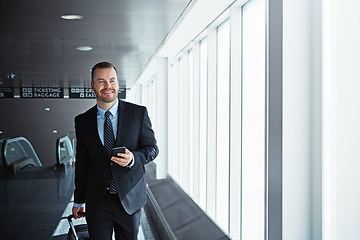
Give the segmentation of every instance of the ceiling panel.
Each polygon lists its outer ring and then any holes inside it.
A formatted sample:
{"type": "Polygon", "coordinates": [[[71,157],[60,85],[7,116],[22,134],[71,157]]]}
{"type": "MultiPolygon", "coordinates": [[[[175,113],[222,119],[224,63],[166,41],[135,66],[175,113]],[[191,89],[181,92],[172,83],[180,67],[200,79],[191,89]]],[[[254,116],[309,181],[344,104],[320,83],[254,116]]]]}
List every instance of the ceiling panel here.
{"type": "Polygon", "coordinates": [[[90,0],[63,1],[57,0],[50,1],[46,0],[2,0],[0,10],[0,87],[43,86],[63,87],[78,86],[89,86],[90,78],[90,70],[95,63],[102,61],[110,61],[117,67],[120,84],[128,87],[132,86],[143,69],[159,46],[191,1],[185,0],[106,0],[102,1],[90,0]],[[62,14],[77,14],[82,15],[84,19],[72,21],[61,19],[62,14]],[[91,46],[94,50],[87,52],[81,52],[75,49],[79,46],[91,46]],[[14,79],[8,79],[9,72],[15,75],[14,79]]]}

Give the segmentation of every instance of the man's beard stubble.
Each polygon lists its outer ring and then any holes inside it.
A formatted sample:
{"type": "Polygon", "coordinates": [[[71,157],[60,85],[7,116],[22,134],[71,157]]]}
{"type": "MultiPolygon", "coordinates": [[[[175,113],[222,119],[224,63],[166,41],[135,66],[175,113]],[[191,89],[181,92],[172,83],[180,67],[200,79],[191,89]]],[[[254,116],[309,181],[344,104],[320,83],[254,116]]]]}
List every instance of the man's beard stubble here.
{"type": "Polygon", "coordinates": [[[106,89],[101,91],[100,92],[100,93],[95,92],[97,93],[95,93],[96,97],[98,100],[103,102],[108,103],[112,102],[116,100],[118,96],[118,94],[116,94],[116,90],[114,89],[106,89]],[[105,91],[109,91],[107,90],[113,90],[115,92],[113,97],[109,99],[108,98],[104,98],[101,96],[101,92],[105,91]]]}

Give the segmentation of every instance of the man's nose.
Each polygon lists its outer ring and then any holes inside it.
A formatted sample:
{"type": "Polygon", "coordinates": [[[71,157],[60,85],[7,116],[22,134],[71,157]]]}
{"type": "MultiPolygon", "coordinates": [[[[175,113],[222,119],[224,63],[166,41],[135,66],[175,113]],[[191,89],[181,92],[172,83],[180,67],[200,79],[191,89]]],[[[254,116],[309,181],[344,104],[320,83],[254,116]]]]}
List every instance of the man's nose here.
{"type": "Polygon", "coordinates": [[[105,81],[105,87],[108,88],[111,86],[110,82],[109,81],[105,81]]]}

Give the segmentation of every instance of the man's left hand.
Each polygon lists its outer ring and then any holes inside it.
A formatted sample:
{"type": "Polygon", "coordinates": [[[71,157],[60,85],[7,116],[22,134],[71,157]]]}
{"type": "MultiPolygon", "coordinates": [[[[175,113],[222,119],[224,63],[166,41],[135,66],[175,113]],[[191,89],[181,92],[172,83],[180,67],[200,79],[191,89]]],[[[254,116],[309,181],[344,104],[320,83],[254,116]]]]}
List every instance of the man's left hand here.
{"type": "Polygon", "coordinates": [[[125,149],[125,153],[119,153],[118,152],[117,157],[111,157],[111,160],[121,166],[124,167],[128,166],[129,164],[133,159],[133,154],[127,149],[125,149]]]}

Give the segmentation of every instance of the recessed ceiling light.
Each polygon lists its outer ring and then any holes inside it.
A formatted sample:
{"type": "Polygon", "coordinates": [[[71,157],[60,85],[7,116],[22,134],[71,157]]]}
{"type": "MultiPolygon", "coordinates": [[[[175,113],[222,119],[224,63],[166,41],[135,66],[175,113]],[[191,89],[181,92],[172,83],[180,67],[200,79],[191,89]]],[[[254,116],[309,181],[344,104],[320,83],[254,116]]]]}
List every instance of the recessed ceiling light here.
{"type": "Polygon", "coordinates": [[[68,14],[66,15],[62,15],[61,18],[67,20],[79,20],[83,18],[81,15],[68,14]]]}
{"type": "Polygon", "coordinates": [[[0,130],[0,134],[2,134],[4,132],[0,130]]]}
{"type": "Polygon", "coordinates": [[[46,106],[45,111],[50,111],[50,109],[51,108],[47,107],[46,106]]]}
{"type": "Polygon", "coordinates": [[[10,79],[14,79],[16,75],[13,73],[8,73],[7,77],[10,79]]]}
{"type": "Polygon", "coordinates": [[[80,46],[76,48],[77,50],[82,51],[88,51],[92,50],[92,47],[88,46],[80,46]]]}
{"type": "Polygon", "coordinates": [[[53,130],[53,134],[57,134],[58,131],[57,130],[53,130]]]}

